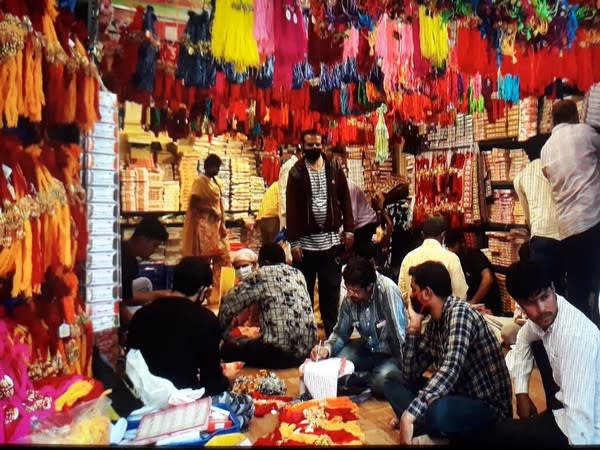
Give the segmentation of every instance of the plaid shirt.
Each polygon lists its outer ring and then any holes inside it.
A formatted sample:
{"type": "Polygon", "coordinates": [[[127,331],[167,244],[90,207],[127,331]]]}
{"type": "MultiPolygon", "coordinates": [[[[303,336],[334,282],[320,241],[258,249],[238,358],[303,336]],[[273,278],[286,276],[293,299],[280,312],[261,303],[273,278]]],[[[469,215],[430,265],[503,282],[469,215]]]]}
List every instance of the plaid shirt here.
{"type": "Polygon", "coordinates": [[[317,341],[317,330],[312,305],[303,274],[298,270],[286,264],[261,266],[257,271],[242,280],[238,285],[231,289],[221,301],[218,317],[223,336],[229,335],[233,318],[239,313],[252,304],[259,304],[259,318],[262,340],[298,357],[306,357],[317,341]]]}
{"type": "Polygon", "coordinates": [[[415,382],[432,363],[435,372],[406,409],[421,421],[430,403],[446,395],[460,395],[485,401],[497,415],[498,420],[512,417],[512,388],[509,374],[500,344],[482,315],[470,307],[468,303],[450,295],[445,302],[440,320],[428,322],[423,335],[407,334],[404,349],[404,356],[401,368],[406,379],[415,382]]]}

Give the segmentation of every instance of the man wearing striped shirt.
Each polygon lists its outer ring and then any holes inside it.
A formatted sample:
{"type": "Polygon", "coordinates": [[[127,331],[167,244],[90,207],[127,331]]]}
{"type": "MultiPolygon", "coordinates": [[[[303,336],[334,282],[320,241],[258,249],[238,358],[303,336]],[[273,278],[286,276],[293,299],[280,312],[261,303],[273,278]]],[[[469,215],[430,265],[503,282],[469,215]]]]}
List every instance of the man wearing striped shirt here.
{"type": "Polygon", "coordinates": [[[343,170],[336,160],[327,158],[322,152],[322,138],[315,130],[303,132],[302,139],[304,156],[290,169],[286,192],[287,226],[287,237],[291,245],[294,265],[300,269],[305,277],[309,293],[314,303],[314,288],[317,277],[319,289],[319,307],[326,334],[330,335],[337,319],[341,273],[342,239],[346,250],[352,248],[354,240],[353,233],[354,222],[351,201],[346,178],[343,170]],[[343,229],[342,237],[339,233],[343,229]]]}
{"type": "Polygon", "coordinates": [[[511,387],[509,375],[500,344],[483,316],[472,308],[467,302],[451,295],[452,290],[449,272],[440,261],[426,261],[410,269],[412,295],[408,310],[409,320],[402,357],[401,372],[390,372],[384,383],[384,394],[399,419],[400,445],[432,443],[432,438],[457,438],[512,416],[511,387]],[[422,324],[425,314],[430,314],[431,319],[422,333],[422,324]],[[433,364],[433,372],[430,378],[424,378],[424,372],[433,364]]]}
{"type": "Polygon", "coordinates": [[[526,220],[530,227],[530,238],[529,243],[530,257],[546,264],[551,271],[555,289],[563,295],[565,291],[565,280],[564,267],[562,260],[558,224],[558,216],[552,193],[552,186],[542,172],[542,166],[540,155],[542,147],[550,136],[546,134],[534,136],[526,141],[525,150],[531,162],[520,172],[516,176],[513,181],[513,185],[523,209],[526,220]]]}
{"type": "Polygon", "coordinates": [[[600,200],[600,134],[587,124],[580,124],[576,103],[571,100],[562,100],[553,105],[553,127],[551,136],[541,150],[541,162],[543,173],[551,184],[558,215],[559,238],[561,239],[567,279],[567,299],[600,326],[597,315],[597,297],[600,285],[600,200]]]}
{"type": "MultiPolygon", "coordinates": [[[[515,347],[507,354],[507,361],[514,383],[518,420],[510,420],[483,431],[481,444],[495,444],[501,441],[507,448],[512,446],[545,448],[550,447],[563,448],[569,445],[600,445],[600,331],[587,317],[553,289],[550,275],[538,261],[522,260],[510,266],[506,280],[507,289],[529,318],[518,333],[515,347]],[[529,383],[534,361],[534,345],[541,341],[548,361],[549,378],[556,383],[552,389],[549,382],[545,384],[547,410],[539,414],[529,395],[529,383]]],[[[543,381],[547,377],[543,370],[544,365],[538,364],[543,381]]],[[[538,363],[539,352],[535,359],[538,363]]]]}

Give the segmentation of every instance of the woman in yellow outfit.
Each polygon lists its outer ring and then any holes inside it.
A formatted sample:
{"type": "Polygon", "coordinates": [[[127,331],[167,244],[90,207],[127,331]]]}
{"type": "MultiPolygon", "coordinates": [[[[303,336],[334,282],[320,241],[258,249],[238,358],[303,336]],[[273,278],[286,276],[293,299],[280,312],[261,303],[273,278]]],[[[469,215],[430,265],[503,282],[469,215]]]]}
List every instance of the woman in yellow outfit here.
{"type": "Polygon", "coordinates": [[[198,256],[212,260],[214,278],[213,285],[217,288],[212,291],[209,303],[218,303],[221,267],[226,266],[231,266],[230,249],[226,234],[221,182],[217,177],[221,164],[221,160],[216,154],[209,154],[204,162],[204,172],[194,181],[182,233],[181,251],[183,256],[198,256]]]}

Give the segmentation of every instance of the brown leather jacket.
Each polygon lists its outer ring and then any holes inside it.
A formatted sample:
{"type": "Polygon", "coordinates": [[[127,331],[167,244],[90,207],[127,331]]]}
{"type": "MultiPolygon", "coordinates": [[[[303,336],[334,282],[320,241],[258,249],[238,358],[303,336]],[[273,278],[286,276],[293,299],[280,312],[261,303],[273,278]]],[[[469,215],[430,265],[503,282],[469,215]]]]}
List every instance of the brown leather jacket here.
{"type": "Polygon", "coordinates": [[[328,159],[325,154],[322,154],[325,166],[327,181],[327,193],[328,199],[326,221],[322,229],[316,223],[311,206],[311,186],[307,168],[303,157],[290,169],[286,192],[287,226],[287,241],[292,242],[296,241],[302,236],[323,232],[338,231],[342,225],[345,232],[352,232],[354,224],[352,212],[351,201],[345,174],[337,161],[328,159]]]}

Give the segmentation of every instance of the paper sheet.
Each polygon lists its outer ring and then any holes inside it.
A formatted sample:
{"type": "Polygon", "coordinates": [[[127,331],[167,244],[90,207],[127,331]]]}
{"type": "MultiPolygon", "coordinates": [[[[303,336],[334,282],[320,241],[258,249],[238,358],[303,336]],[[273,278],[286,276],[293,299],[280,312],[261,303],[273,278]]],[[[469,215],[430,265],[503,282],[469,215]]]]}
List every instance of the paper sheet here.
{"type": "Polygon", "coordinates": [[[308,361],[304,363],[304,374],[303,378],[306,388],[314,399],[321,399],[337,396],[337,386],[341,362],[340,358],[330,358],[318,362],[308,361]]]}

